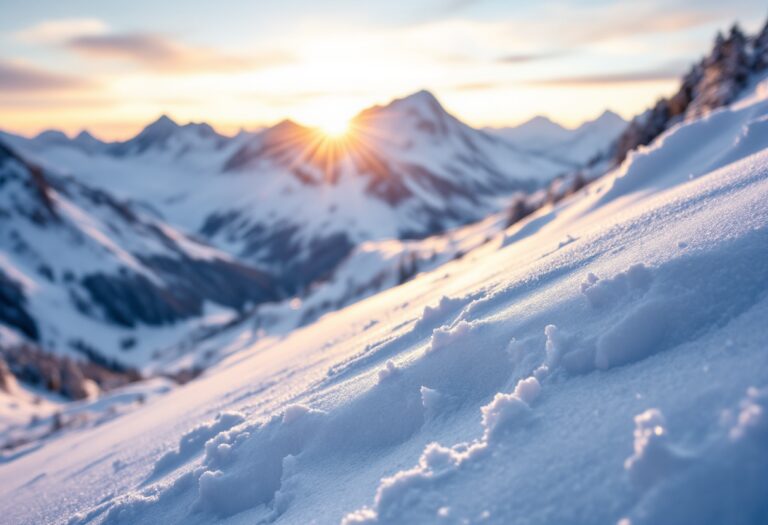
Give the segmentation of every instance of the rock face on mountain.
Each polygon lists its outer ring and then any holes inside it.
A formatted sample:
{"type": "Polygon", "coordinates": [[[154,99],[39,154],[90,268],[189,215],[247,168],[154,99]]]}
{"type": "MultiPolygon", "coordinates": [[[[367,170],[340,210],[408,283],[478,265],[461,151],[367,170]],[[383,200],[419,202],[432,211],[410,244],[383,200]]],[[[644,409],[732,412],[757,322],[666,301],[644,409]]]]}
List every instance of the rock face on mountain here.
{"type": "Polygon", "coordinates": [[[632,120],[625,132],[619,137],[611,153],[613,164],[617,164],[624,160],[628,152],[642,145],[646,145],[667,129],[679,122],[699,117],[730,103],[746,86],[751,75],[760,73],[768,69],[768,22],[762,30],[752,38],[745,36],[738,26],[734,25],[727,36],[719,34],[710,53],[693,67],[683,78],[680,88],[672,97],[659,100],[654,107],[632,120]]]}
{"type": "Polygon", "coordinates": [[[137,211],[103,191],[92,188],[78,181],[46,172],[0,142],[0,314],[0,323],[30,341],[36,341],[47,349],[65,350],[93,356],[100,354],[114,355],[121,339],[132,338],[131,330],[146,326],[170,325],[203,314],[206,303],[235,311],[279,298],[273,282],[267,274],[186,237],[164,223],[137,211]],[[109,326],[122,326],[122,331],[112,331],[109,326]]]}

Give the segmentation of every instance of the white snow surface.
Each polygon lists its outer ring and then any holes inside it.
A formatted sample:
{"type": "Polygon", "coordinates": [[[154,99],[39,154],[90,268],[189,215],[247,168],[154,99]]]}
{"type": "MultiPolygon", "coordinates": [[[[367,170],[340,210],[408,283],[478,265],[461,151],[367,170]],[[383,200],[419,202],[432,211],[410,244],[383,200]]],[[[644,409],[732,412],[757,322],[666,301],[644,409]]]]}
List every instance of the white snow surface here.
{"type": "Polygon", "coordinates": [[[268,336],[233,354],[198,379],[122,417],[51,440],[0,466],[0,511],[8,523],[185,523],[327,523],[680,524],[755,524],[768,522],[768,220],[768,134],[760,132],[768,115],[766,89],[756,89],[756,95],[698,121],[679,125],[628,159],[620,169],[552,208],[544,209],[457,260],[283,336],[268,336]]]}

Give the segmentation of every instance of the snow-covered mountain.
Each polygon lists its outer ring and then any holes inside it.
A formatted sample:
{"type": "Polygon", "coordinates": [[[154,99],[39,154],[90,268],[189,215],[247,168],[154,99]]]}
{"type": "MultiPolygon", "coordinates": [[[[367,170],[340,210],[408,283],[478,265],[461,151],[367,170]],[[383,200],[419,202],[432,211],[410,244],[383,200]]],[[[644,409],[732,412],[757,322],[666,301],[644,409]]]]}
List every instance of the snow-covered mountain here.
{"type": "Polygon", "coordinates": [[[314,282],[325,279],[355,247],[366,241],[397,238],[420,238],[481,219],[505,207],[512,193],[531,190],[570,169],[570,164],[521,150],[498,138],[465,125],[446,112],[432,94],[423,91],[383,106],[370,108],[353,119],[350,133],[341,138],[329,138],[317,130],[286,121],[256,134],[242,134],[227,140],[202,123],[180,126],[164,116],[127,142],[105,146],[97,155],[74,147],[62,147],[59,141],[52,147],[16,138],[14,143],[43,165],[67,171],[75,177],[131,201],[144,204],[182,231],[194,232],[226,252],[275,274],[284,293],[298,293],[314,282]]]}
{"type": "MultiPolygon", "coordinates": [[[[449,263],[287,334],[260,337],[189,384],[148,399],[143,406],[103,424],[60,423],[58,431],[36,445],[13,453],[0,468],[0,506],[5,520],[17,524],[274,523],[414,524],[418,523],[589,524],[760,524],[768,517],[765,489],[768,479],[768,231],[768,79],[754,74],[732,104],[676,125],[582,191],[497,232],[488,224],[489,241],[449,263]]],[[[221,337],[251,341],[258,326],[243,324],[221,337]]]]}
{"type": "Polygon", "coordinates": [[[503,138],[521,149],[546,155],[571,163],[574,170],[587,165],[596,157],[603,153],[621,134],[627,128],[627,122],[617,114],[611,111],[606,111],[595,119],[584,123],[573,129],[566,128],[543,116],[537,116],[515,127],[503,128],[489,128],[488,131],[503,138]]]}
{"type": "Polygon", "coordinates": [[[3,326],[2,338],[17,343],[12,333],[45,349],[105,363],[115,363],[143,368],[162,356],[155,353],[206,319],[206,314],[229,312],[230,317],[256,304],[277,299],[277,290],[268,274],[234,260],[230,256],[189,238],[161,221],[77,180],[43,170],[0,142],[0,322],[3,326]]]}

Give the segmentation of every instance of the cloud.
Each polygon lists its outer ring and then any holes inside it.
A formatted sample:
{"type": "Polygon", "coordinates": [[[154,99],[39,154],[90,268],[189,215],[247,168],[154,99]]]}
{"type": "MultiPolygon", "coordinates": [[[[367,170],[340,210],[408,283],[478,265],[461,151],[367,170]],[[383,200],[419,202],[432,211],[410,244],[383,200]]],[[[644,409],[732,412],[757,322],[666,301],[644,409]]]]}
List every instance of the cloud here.
{"type": "Polygon", "coordinates": [[[517,64],[533,62],[543,60],[560,57],[567,53],[560,51],[552,51],[554,52],[530,53],[509,54],[501,56],[496,59],[496,62],[504,64],[517,64]]]}
{"type": "Polygon", "coordinates": [[[293,57],[283,52],[269,52],[244,56],[233,56],[212,49],[188,46],[161,35],[146,33],[111,33],[100,35],[88,35],[73,37],[65,42],[65,47],[87,58],[94,59],[127,61],[153,70],[179,72],[224,71],[244,70],[267,67],[292,61],[293,57]]]}
{"type": "Polygon", "coordinates": [[[44,21],[14,34],[17,39],[24,42],[49,44],[54,43],[60,43],[69,39],[81,36],[102,34],[106,33],[109,29],[108,25],[101,20],[93,18],[73,18],[65,19],[44,21]]]}
{"type": "Polygon", "coordinates": [[[91,86],[91,82],[80,78],[44,70],[19,62],[7,61],[0,59],[0,92],[30,92],[74,90],[91,86]]]}
{"type": "Polygon", "coordinates": [[[680,79],[683,70],[674,70],[666,69],[600,74],[529,80],[524,83],[537,86],[554,86],[561,87],[566,86],[570,87],[627,84],[645,82],[672,81],[680,79]]]}
{"type": "Polygon", "coordinates": [[[496,89],[501,87],[505,87],[503,83],[493,82],[475,82],[471,83],[459,84],[451,87],[452,89],[458,91],[480,91],[496,89]]]}
{"type": "Polygon", "coordinates": [[[679,32],[705,25],[717,20],[722,17],[717,13],[700,10],[686,9],[670,9],[662,14],[649,8],[632,13],[615,13],[605,18],[605,23],[585,24],[573,29],[572,36],[574,40],[587,43],[638,36],[679,32]]]}

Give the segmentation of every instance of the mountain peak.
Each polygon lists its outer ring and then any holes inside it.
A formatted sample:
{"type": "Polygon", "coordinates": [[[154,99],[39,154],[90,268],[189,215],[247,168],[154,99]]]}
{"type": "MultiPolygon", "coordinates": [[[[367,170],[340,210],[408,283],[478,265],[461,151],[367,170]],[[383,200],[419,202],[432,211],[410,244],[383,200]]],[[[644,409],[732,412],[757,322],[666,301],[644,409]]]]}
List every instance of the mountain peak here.
{"type": "Polygon", "coordinates": [[[430,91],[422,89],[414,93],[401,98],[396,99],[389,103],[385,108],[396,108],[405,107],[410,109],[423,110],[433,113],[445,113],[444,109],[439,101],[430,91]]]}
{"type": "Polygon", "coordinates": [[[69,142],[69,137],[63,132],[59,130],[53,129],[43,131],[36,136],[35,135],[35,140],[51,144],[56,143],[65,143],[69,142]]]}
{"type": "Polygon", "coordinates": [[[86,141],[96,140],[94,136],[87,130],[84,129],[79,132],[74,139],[74,140],[83,141],[88,140],[86,141]]]}
{"type": "Polygon", "coordinates": [[[163,114],[156,120],[150,124],[146,126],[142,132],[151,131],[169,131],[174,130],[180,127],[176,122],[167,115],[163,114]]]}
{"type": "Polygon", "coordinates": [[[626,123],[626,120],[618,114],[613,111],[609,109],[607,109],[594,121],[599,122],[617,122],[626,123]]]}

